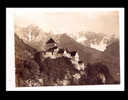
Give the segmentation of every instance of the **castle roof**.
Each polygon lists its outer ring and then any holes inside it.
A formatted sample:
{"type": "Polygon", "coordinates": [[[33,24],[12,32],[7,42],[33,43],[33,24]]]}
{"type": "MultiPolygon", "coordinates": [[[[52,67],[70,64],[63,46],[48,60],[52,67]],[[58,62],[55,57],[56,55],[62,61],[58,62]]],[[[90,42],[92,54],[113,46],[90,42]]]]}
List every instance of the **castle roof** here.
{"type": "Polygon", "coordinates": [[[79,64],[82,64],[84,62],[82,61],[78,61],[79,64]]]}
{"type": "Polygon", "coordinates": [[[70,52],[71,56],[75,56],[77,52],[78,51],[74,51],[70,52]]]}
{"type": "Polygon", "coordinates": [[[46,44],[53,43],[57,43],[51,38],[46,42],[46,44]]]}
{"type": "Polygon", "coordinates": [[[59,49],[58,53],[61,54],[65,53],[64,52],[64,49],[59,49]]]}

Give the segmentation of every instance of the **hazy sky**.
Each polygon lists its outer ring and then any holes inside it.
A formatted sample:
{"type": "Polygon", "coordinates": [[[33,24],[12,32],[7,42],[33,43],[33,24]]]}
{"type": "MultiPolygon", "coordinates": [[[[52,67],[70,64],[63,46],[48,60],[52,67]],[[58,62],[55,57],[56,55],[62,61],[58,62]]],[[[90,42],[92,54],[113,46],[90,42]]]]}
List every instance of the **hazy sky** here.
{"type": "Polygon", "coordinates": [[[16,8],[15,11],[15,23],[18,25],[23,25],[36,24],[41,26],[44,30],[49,31],[51,30],[58,33],[69,32],[69,33],[72,32],[86,31],[90,31],[106,33],[114,33],[118,35],[119,33],[119,15],[118,11],[114,10],[113,11],[101,10],[102,11],[97,10],[81,9],[69,10],[71,9],[59,9],[61,8],[55,9],[51,9],[47,10],[43,8],[42,9],[40,8],[36,9],[38,8],[31,9],[25,8],[16,8]]]}

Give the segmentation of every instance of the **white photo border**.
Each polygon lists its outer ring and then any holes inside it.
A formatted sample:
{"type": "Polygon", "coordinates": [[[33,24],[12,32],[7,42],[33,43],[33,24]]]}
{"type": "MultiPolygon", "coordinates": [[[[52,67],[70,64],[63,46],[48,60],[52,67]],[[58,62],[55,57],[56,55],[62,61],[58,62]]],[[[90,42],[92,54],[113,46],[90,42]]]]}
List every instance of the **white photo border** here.
{"type": "Polygon", "coordinates": [[[96,85],[78,86],[57,86],[39,87],[16,87],[15,82],[15,55],[14,38],[14,20],[13,18],[14,8],[6,8],[6,91],[124,91],[124,77],[125,79],[124,70],[124,37],[124,8],[58,8],[60,9],[56,8],[16,8],[19,9],[40,9],[53,10],[53,9],[57,11],[61,10],[64,11],[73,11],[80,10],[84,11],[86,9],[101,11],[110,11],[114,10],[119,11],[119,19],[120,37],[120,85],[96,85]]]}

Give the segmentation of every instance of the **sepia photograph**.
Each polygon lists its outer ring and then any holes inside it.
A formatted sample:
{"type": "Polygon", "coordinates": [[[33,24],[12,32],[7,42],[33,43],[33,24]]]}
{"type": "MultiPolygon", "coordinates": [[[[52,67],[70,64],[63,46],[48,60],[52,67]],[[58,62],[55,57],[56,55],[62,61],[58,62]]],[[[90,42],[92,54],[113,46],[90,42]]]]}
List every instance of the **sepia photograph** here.
{"type": "Polygon", "coordinates": [[[91,90],[89,91],[98,90],[123,90],[124,84],[124,46],[124,8],[6,8],[6,32],[7,49],[6,79],[6,88],[9,90],[27,90],[31,89],[36,90],[57,90],[55,89],[64,90],[68,90],[72,89],[77,90],[91,90]]]}

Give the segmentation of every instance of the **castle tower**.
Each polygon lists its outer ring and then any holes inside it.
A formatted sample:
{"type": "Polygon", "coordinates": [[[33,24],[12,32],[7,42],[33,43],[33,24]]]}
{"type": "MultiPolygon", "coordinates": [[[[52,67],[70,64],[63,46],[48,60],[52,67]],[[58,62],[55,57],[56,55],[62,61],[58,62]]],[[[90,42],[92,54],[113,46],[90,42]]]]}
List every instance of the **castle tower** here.
{"type": "Polygon", "coordinates": [[[69,52],[71,56],[72,60],[74,60],[75,62],[76,58],[75,60],[77,52],[76,50],[74,51],[69,52]]]}
{"type": "Polygon", "coordinates": [[[85,68],[85,66],[83,61],[78,61],[79,67],[80,70],[84,70],[85,68]]]}
{"type": "Polygon", "coordinates": [[[64,49],[64,54],[62,54],[66,57],[71,58],[71,56],[67,49],[64,49]]]}
{"type": "Polygon", "coordinates": [[[56,42],[51,38],[46,42],[45,47],[46,51],[47,50],[56,46],[56,42]]]}
{"type": "Polygon", "coordinates": [[[56,58],[55,55],[55,53],[54,52],[58,50],[58,48],[55,41],[51,38],[46,42],[45,46],[45,50],[46,54],[45,57],[47,58],[48,57],[52,58],[56,58]]]}

